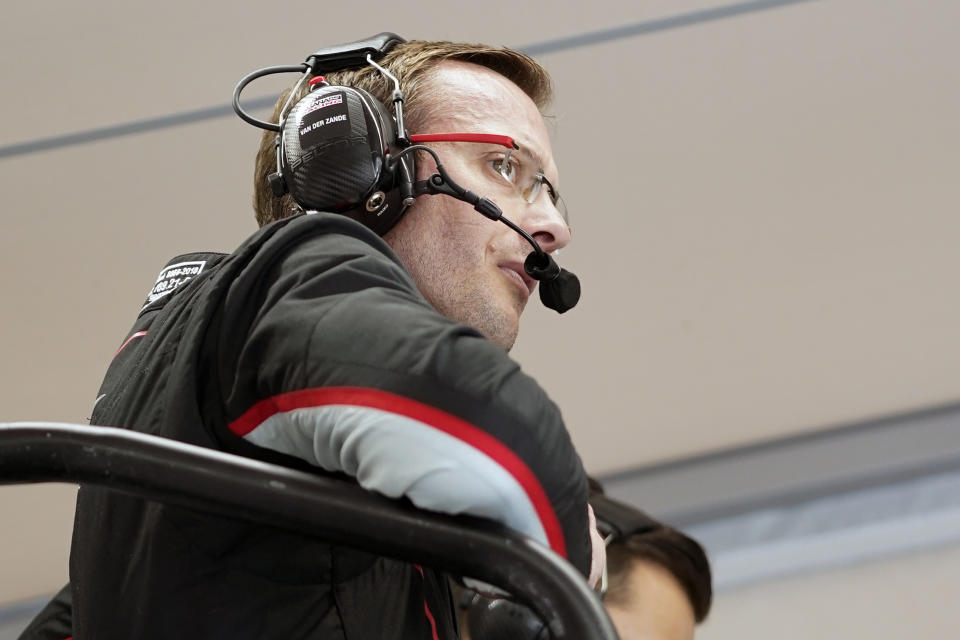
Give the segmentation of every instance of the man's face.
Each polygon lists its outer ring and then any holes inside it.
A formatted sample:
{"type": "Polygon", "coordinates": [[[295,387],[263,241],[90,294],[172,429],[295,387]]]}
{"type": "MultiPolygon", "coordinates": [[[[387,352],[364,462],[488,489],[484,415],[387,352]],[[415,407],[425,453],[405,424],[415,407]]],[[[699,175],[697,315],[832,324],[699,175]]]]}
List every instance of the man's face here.
{"type": "Polygon", "coordinates": [[[670,572],[659,565],[649,561],[635,560],[630,570],[625,593],[614,602],[608,602],[607,609],[621,640],[693,640],[696,622],[693,609],[687,596],[682,587],[670,572]]]}
{"type": "MultiPolygon", "coordinates": [[[[385,238],[409,270],[423,295],[438,311],[456,321],[470,325],[507,351],[512,347],[519,328],[519,318],[537,284],[523,271],[523,261],[532,249],[528,242],[501,222],[490,221],[466,203],[444,195],[421,196],[385,238]]],[[[527,157],[536,156],[549,183],[558,186],[558,177],[545,124],[535,104],[515,84],[489,69],[468,63],[443,62],[428,80],[440,98],[424,124],[410,133],[481,133],[505,135],[515,139],[527,157]]],[[[497,170],[506,149],[492,145],[459,142],[431,143],[450,176],[462,186],[497,203],[506,217],[531,234],[548,253],[567,245],[571,233],[544,187],[535,202],[529,204],[497,170]]],[[[433,160],[428,159],[419,163],[418,178],[423,179],[434,172],[433,160]]]]}

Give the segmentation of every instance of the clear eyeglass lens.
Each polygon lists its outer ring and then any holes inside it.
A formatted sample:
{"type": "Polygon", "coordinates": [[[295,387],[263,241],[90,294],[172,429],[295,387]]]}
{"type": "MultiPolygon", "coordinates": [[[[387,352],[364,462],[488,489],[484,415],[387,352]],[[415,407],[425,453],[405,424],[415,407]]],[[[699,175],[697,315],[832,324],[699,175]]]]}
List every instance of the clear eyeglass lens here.
{"type": "Polygon", "coordinates": [[[532,177],[532,181],[523,183],[520,184],[521,194],[527,203],[531,204],[535,202],[541,190],[542,182],[542,177],[538,174],[532,177]]]}
{"type": "Polygon", "coordinates": [[[517,174],[515,165],[510,162],[510,154],[509,153],[501,159],[496,161],[498,164],[498,171],[503,178],[512,184],[516,184],[517,174]]]}
{"type": "Polygon", "coordinates": [[[519,158],[513,156],[513,150],[509,148],[501,160],[496,161],[499,163],[498,171],[503,178],[515,186],[522,184],[520,181],[521,177],[522,165],[519,158]]]}
{"type": "Polygon", "coordinates": [[[564,222],[569,229],[570,224],[567,207],[565,202],[558,192],[554,201],[554,205],[560,214],[564,222]]]}
{"type": "MultiPolygon", "coordinates": [[[[514,154],[512,149],[507,151],[503,158],[498,161],[499,165],[497,169],[501,176],[513,185],[527,203],[531,204],[535,202],[544,189],[544,177],[539,168],[530,162],[524,162],[522,153],[514,154]]],[[[565,222],[569,227],[569,220],[566,205],[560,196],[551,187],[546,187],[551,200],[565,222]]]]}

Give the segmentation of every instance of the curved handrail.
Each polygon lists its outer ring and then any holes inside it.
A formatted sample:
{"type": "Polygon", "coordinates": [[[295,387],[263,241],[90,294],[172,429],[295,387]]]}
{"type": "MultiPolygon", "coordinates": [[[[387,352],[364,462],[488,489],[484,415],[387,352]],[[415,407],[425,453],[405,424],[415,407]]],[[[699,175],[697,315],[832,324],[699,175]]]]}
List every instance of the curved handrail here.
{"type": "Polygon", "coordinates": [[[164,503],[316,536],[329,542],[469,576],[507,590],[546,621],[554,639],[617,640],[616,632],[600,601],[570,564],[534,540],[489,521],[463,516],[448,516],[419,510],[406,503],[368,492],[355,484],[167,439],[117,428],[41,422],[0,423],[0,484],[51,482],[72,482],[96,485],[164,503]]]}

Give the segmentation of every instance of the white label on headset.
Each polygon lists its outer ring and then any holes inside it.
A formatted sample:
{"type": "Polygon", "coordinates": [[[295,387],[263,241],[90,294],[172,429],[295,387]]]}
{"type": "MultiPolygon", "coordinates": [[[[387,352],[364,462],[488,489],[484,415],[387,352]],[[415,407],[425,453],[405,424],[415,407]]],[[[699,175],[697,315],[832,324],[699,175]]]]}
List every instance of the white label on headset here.
{"type": "Polygon", "coordinates": [[[332,94],[316,96],[315,101],[305,109],[301,118],[298,129],[301,148],[305,150],[334,138],[346,137],[350,135],[350,127],[347,109],[347,105],[343,91],[332,94]]]}

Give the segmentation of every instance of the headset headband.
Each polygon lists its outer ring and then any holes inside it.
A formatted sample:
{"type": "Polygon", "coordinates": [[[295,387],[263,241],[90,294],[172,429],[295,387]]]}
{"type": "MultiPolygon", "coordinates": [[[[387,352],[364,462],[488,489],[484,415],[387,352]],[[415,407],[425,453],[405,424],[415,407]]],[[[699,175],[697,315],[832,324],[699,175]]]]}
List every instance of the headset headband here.
{"type": "Polygon", "coordinates": [[[235,88],[233,96],[233,108],[239,117],[250,124],[262,129],[279,132],[281,123],[271,123],[259,120],[247,113],[240,105],[240,96],[243,90],[249,83],[258,78],[279,73],[301,72],[305,74],[310,73],[317,75],[361,66],[368,62],[368,56],[375,61],[386,55],[395,45],[406,42],[401,36],[388,32],[384,32],[367,39],[320,49],[309,56],[304,63],[297,65],[285,65],[266,67],[255,71],[242,78],[235,88]]]}
{"type": "Polygon", "coordinates": [[[351,68],[359,67],[366,63],[368,54],[373,60],[378,61],[396,45],[407,41],[401,37],[391,32],[383,32],[365,40],[320,49],[309,56],[305,62],[313,74],[330,73],[351,68]]]}

